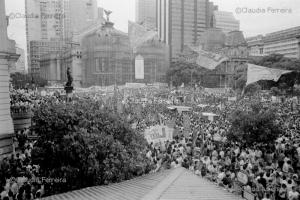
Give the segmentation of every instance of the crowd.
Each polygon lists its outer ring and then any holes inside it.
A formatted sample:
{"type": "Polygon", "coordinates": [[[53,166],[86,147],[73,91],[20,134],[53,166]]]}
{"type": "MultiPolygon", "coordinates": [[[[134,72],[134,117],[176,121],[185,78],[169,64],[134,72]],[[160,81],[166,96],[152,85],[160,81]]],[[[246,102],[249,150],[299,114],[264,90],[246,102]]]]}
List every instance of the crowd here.
{"type": "MultiPolygon", "coordinates": [[[[205,108],[205,111],[211,111],[218,114],[219,118],[214,121],[204,120],[193,113],[186,114],[191,118],[192,128],[189,136],[184,135],[182,124],[182,114],[177,114],[176,119],[176,126],[180,128],[181,134],[175,137],[173,141],[168,141],[162,146],[149,145],[148,158],[152,160],[155,166],[155,171],[167,168],[174,168],[181,166],[191,170],[196,174],[205,177],[232,192],[241,193],[245,196],[250,194],[254,198],[268,200],[266,199],[293,200],[299,199],[300,183],[300,145],[299,141],[300,121],[299,117],[295,119],[291,112],[291,101],[275,104],[278,115],[278,122],[284,130],[282,135],[279,136],[275,144],[263,144],[265,145],[251,144],[245,145],[224,141],[216,140],[214,136],[217,135],[224,137],[228,131],[230,124],[226,117],[232,111],[239,108],[247,110],[249,100],[243,100],[226,105],[222,110],[215,106],[211,105],[205,108]]],[[[265,106],[271,106],[270,100],[265,106]]],[[[167,117],[169,113],[164,113],[167,117]]]]}
{"type": "MultiPolygon", "coordinates": [[[[275,106],[278,113],[277,121],[285,131],[278,138],[275,144],[268,144],[262,145],[254,144],[244,145],[226,141],[226,134],[230,127],[228,117],[231,112],[237,109],[242,109],[246,111],[249,109],[249,99],[242,99],[233,103],[225,100],[232,93],[209,93],[201,91],[177,92],[173,93],[168,91],[160,92],[152,89],[147,91],[143,90],[137,90],[129,95],[120,94],[122,101],[122,113],[138,132],[142,132],[149,127],[170,121],[174,121],[176,133],[173,140],[167,141],[162,145],[149,144],[147,148],[147,157],[152,161],[153,172],[182,166],[192,171],[196,174],[212,181],[231,192],[249,194],[257,197],[257,199],[299,200],[300,184],[300,140],[299,136],[300,126],[300,119],[291,116],[291,100],[273,105],[270,100],[266,102],[265,106],[275,106]],[[175,104],[193,107],[191,112],[181,113],[167,108],[175,104]],[[215,113],[218,117],[211,121],[200,116],[201,111],[215,113]],[[188,118],[190,122],[190,131],[186,132],[184,122],[188,118]],[[199,103],[207,105],[199,107],[199,103]],[[221,139],[216,139],[217,134],[221,139]],[[189,101],[185,100],[188,95],[189,101]],[[185,99],[178,98],[183,96],[185,99]]],[[[0,173],[1,199],[17,200],[29,200],[41,197],[44,193],[44,183],[39,178],[39,166],[34,165],[31,160],[31,151],[34,144],[27,141],[21,151],[10,157],[2,160],[0,164],[0,173]]],[[[58,93],[45,98],[38,95],[34,92],[29,92],[28,98],[32,100],[33,108],[43,101],[65,101],[58,93]]],[[[102,96],[93,94],[85,97],[104,102],[112,99],[104,100],[102,96]]],[[[80,94],[72,98],[79,98],[80,94]]]]}
{"type": "MultiPolygon", "coordinates": [[[[33,148],[34,143],[27,140],[25,144],[24,143],[24,148],[21,149],[13,155],[11,157],[5,158],[1,161],[0,170],[0,178],[1,176],[0,183],[1,189],[0,200],[31,200],[40,198],[44,193],[44,185],[42,181],[38,179],[39,175],[39,166],[33,164],[31,158],[31,152],[33,148]]],[[[26,132],[28,130],[24,130],[21,132],[26,132]]],[[[23,134],[25,133],[18,133],[23,134]]]]}

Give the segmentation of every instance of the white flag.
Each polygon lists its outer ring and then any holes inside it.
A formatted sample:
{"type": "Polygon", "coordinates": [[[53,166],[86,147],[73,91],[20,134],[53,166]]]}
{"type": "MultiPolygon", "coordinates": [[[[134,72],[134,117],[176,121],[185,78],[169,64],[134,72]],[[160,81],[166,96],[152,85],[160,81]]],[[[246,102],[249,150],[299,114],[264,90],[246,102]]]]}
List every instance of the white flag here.
{"type": "Polygon", "coordinates": [[[260,80],[272,80],[276,82],[279,80],[282,75],[288,73],[292,72],[293,71],[286,70],[274,69],[260,66],[252,64],[248,64],[247,77],[247,81],[246,85],[248,85],[252,83],[254,83],[260,80]]]}

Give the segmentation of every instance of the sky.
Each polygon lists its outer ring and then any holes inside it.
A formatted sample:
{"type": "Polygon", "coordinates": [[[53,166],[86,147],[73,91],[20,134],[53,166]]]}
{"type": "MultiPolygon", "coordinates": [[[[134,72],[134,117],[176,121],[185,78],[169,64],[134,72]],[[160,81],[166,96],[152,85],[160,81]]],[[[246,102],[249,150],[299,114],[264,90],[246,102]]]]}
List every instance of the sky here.
{"type": "MultiPolygon", "coordinates": [[[[240,21],[240,28],[244,33],[245,37],[254,36],[260,34],[264,34],[296,26],[300,26],[300,0],[210,0],[219,6],[219,10],[233,12],[235,17],[240,21]]],[[[98,0],[98,6],[113,11],[110,17],[110,20],[115,23],[115,27],[127,33],[128,25],[128,20],[135,21],[135,0],[98,0]]],[[[16,40],[17,45],[26,50],[25,19],[11,19],[8,29],[8,34],[10,38],[16,40]]],[[[5,0],[6,4],[6,14],[15,13],[25,13],[25,0],[5,0]]]]}

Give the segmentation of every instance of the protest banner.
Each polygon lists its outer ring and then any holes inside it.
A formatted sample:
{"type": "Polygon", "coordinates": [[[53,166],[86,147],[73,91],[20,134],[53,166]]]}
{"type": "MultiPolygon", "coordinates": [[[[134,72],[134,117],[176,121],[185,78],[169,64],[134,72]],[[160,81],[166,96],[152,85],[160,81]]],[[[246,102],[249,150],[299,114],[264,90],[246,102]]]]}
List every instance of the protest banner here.
{"type": "Polygon", "coordinates": [[[184,134],[185,136],[189,136],[189,135],[191,131],[191,122],[189,116],[185,115],[183,117],[184,134]]]}
{"type": "Polygon", "coordinates": [[[247,174],[246,174],[243,172],[238,172],[237,176],[237,180],[241,183],[245,185],[248,183],[248,178],[247,174]]]}
{"type": "Polygon", "coordinates": [[[218,141],[218,142],[222,141],[222,138],[220,134],[218,133],[217,133],[213,135],[213,139],[214,141],[218,141]]]}
{"type": "Polygon", "coordinates": [[[236,101],[237,99],[237,97],[228,97],[228,101],[236,101]]]}
{"type": "Polygon", "coordinates": [[[175,120],[169,120],[166,122],[166,126],[171,127],[169,128],[174,128],[175,126],[175,120]]]}
{"type": "Polygon", "coordinates": [[[144,135],[149,144],[152,143],[155,145],[163,143],[169,140],[170,142],[173,138],[173,133],[174,129],[163,125],[155,125],[157,126],[153,126],[145,130],[144,135]]]}

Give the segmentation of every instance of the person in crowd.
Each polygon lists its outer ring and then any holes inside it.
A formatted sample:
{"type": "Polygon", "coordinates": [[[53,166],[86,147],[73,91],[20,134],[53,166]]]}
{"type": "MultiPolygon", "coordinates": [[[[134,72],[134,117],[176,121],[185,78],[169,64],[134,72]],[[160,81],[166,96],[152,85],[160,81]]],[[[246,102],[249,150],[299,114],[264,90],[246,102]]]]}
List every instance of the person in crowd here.
{"type": "MultiPolygon", "coordinates": [[[[237,182],[237,173],[242,172],[247,176],[248,184],[243,188],[251,193],[259,199],[267,200],[273,198],[281,200],[299,199],[300,145],[295,142],[299,136],[300,120],[296,121],[290,119],[286,119],[283,114],[288,113],[290,105],[288,101],[274,106],[277,106],[278,117],[275,121],[282,126],[284,130],[284,134],[280,135],[274,144],[258,145],[260,144],[248,144],[248,146],[237,143],[230,143],[225,140],[220,141],[216,141],[215,136],[218,135],[222,138],[226,138],[226,133],[229,131],[230,125],[228,117],[231,112],[237,109],[242,109],[246,112],[249,108],[249,100],[244,99],[230,103],[226,102],[223,109],[217,106],[221,103],[221,98],[230,94],[210,94],[202,91],[194,97],[195,103],[191,103],[192,111],[182,114],[177,111],[173,111],[167,108],[172,100],[168,104],[169,99],[158,97],[152,97],[150,102],[143,102],[136,96],[124,98],[125,108],[125,112],[129,119],[130,123],[135,123],[135,127],[136,131],[141,132],[152,126],[159,125],[168,121],[172,121],[176,130],[173,140],[162,142],[159,145],[152,143],[145,147],[145,157],[150,161],[152,168],[152,172],[158,172],[166,169],[183,167],[200,176],[208,179],[233,192],[237,182]],[[202,112],[209,112],[216,113],[220,118],[211,121],[198,115],[202,112]],[[135,108],[143,104],[140,116],[128,108],[135,108]],[[185,119],[189,119],[191,123],[190,126],[191,131],[186,134],[185,119]],[[207,102],[208,106],[201,108],[197,106],[204,101],[203,99],[207,102]],[[158,111],[163,116],[163,120],[156,116],[158,111]],[[199,149],[197,153],[194,149],[199,149]]],[[[6,197],[14,196],[17,199],[26,199],[41,198],[46,192],[42,189],[33,192],[24,180],[20,185],[17,180],[7,184],[6,179],[28,174],[38,176],[39,167],[32,162],[32,150],[34,147],[34,143],[25,144],[24,148],[14,157],[3,159],[0,165],[1,200],[6,197]]],[[[47,101],[47,99],[32,97],[36,101],[34,106],[38,106],[40,102],[47,101]]],[[[59,96],[54,95],[52,101],[62,101],[59,96]]],[[[92,99],[98,100],[102,97],[93,96],[92,99]]],[[[175,103],[176,94],[172,97],[175,103]]],[[[136,93],[143,94],[140,90],[136,93]]],[[[28,131],[22,131],[23,134],[28,131]]],[[[41,188],[40,184],[37,188],[41,188]]]]}

